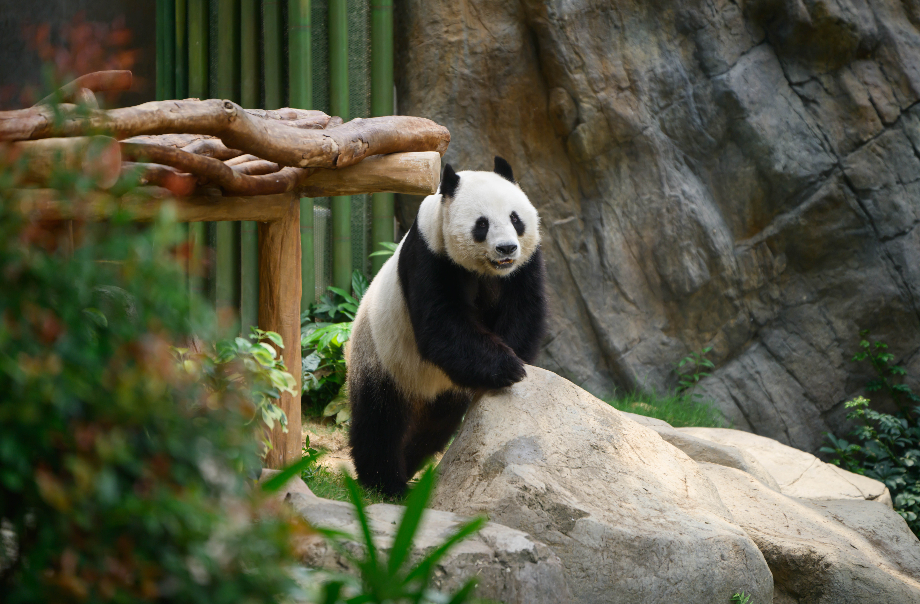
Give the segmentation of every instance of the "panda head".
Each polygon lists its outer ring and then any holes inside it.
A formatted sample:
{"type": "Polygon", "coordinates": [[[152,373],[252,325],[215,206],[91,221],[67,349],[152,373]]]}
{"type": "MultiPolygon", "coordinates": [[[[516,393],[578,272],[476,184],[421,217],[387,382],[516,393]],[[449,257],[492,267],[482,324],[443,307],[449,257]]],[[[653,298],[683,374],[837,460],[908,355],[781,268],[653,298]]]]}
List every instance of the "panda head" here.
{"type": "Polygon", "coordinates": [[[496,156],[494,172],[464,171],[456,174],[448,163],[445,168],[440,188],[441,241],[448,256],[455,262],[469,271],[488,276],[507,276],[530,259],[540,243],[539,217],[535,208],[514,180],[511,167],[504,159],[496,156]]]}

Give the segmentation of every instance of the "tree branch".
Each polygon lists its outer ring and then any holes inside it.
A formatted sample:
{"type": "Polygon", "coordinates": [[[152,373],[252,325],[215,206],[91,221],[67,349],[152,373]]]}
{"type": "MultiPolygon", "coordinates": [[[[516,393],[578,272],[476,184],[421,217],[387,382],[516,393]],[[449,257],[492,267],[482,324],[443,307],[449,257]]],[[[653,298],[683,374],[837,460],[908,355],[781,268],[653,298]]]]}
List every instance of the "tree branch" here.
{"type": "Polygon", "coordinates": [[[214,99],[205,101],[158,101],[127,108],[92,112],[89,117],[71,115],[56,126],[52,108],[41,107],[23,111],[0,112],[0,140],[17,140],[79,135],[108,130],[121,139],[144,134],[167,134],[178,133],[205,134],[219,137],[227,147],[240,150],[285,166],[339,168],[355,164],[367,156],[400,152],[436,151],[443,155],[449,143],[450,135],[446,128],[424,118],[401,116],[392,116],[354,120],[336,128],[320,130],[294,128],[284,124],[283,120],[262,119],[251,115],[231,101],[214,99]]]}

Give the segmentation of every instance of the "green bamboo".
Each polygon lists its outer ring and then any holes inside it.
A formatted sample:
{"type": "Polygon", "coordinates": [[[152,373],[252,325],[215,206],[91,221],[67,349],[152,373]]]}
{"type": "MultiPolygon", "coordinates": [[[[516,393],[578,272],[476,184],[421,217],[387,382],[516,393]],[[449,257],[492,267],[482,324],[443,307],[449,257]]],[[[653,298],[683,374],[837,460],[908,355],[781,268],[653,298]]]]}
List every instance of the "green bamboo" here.
{"type": "Polygon", "coordinates": [[[164,100],[174,98],[175,94],[175,7],[174,0],[157,0],[156,28],[157,42],[156,91],[158,100],[164,100]]]}
{"type": "MultiPolygon", "coordinates": [[[[288,61],[289,103],[291,107],[307,109],[312,108],[312,50],[311,27],[311,8],[309,0],[288,0],[288,38],[289,48],[288,61]]],[[[313,200],[309,198],[300,198],[301,241],[302,259],[301,263],[302,279],[302,289],[301,308],[304,312],[315,299],[315,273],[313,219],[313,200]]]]}
{"type": "Polygon", "coordinates": [[[264,88],[264,109],[277,109],[281,107],[284,99],[283,58],[283,24],[280,0],[262,0],[262,18],[263,44],[262,48],[264,88]]]}
{"type": "MultiPolygon", "coordinates": [[[[209,63],[208,58],[209,41],[208,10],[208,0],[187,0],[188,60],[188,95],[197,98],[208,98],[209,63]]],[[[189,271],[189,288],[192,294],[193,303],[205,295],[205,283],[207,275],[203,264],[206,241],[206,222],[189,223],[190,264],[189,271]]]]}
{"type": "MultiPolygon", "coordinates": [[[[393,75],[393,13],[392,0],[372,0],[371,9],[372,44],[371,55],[371,115],[375,117],[394,114],[393,75]]],[[[371,246],[374,251],[384,250],[379,242],[393,242],[395,237],[394,228],[394,193],[373,193],[372,198],[371,246]]],[[[372,259],[372,274],[376,274],[387,258],[383,256],[376,256],[372,259]]]]}
{"type": "MultiPolygon", "coordinates": [[[[346,0],[330,0],[328,33],[329,37],[330,104],[331,114],[340,116],[346,122],[349,118],[348,55],[347,30],[347,11],[346,0]]],[[[351,229],[351,198],[347,196],[332,197],[331,207],[333,243],[332,247],[333,259],[332,281],[335,286],[350,291],[352,266],[351,229]]]]}
{"type": "MultiPolygon", "coordinates": [[[[240,102],[240,0],[216,0],[216,34],[217,38],[216,53],[211,57],[216,63],[215,94],[220,98],[240,102]]],[[[240,287],[240,232],[239,223],[227,222],[217,222],[215,226],[214,239],[216,262],[213,287],[215,303],[218,309],[229,309],[238,310],[240,287]]]]}
{"type": "Polygon", "coordinates": [[[189,53],[188,68],[188,95],[195,98],[208,98],[209,56],[208,0],[186,0],[188,11],[187,27],[188,31],[188,49],[189,53]]]}
{"type": "Polygon", "coordinates": [[[309,109],[312,105],[312,72],[311,9],[309,0],[288,0],[289,79],[289,102],[291,107],[309,109]]]}
{"type": "MultiPolygon", "coordinates": [[[[261,9],[258,0],[240,0],[240,66],[241,100],[244,107],[254,108],[260,106],[260,85],[261,77],[259,43],[259,33],[261,26],[261,9]]],[[[240,224],[240,314],[243,334],[248,334],[251,327],[258,327],[259,282],[258,231],[256,222],[246,221],[240,224]]]]}
{"type": "Polygon", "coordinates": [[[188,30],[188,0],[175,0],[175,32],[174,36],[175,44],[175,67],[174,72],[175,76],[175,97],[181,99],[188,98],[188,72],[189,64],[188,43],[189,39],[188,30]]]}

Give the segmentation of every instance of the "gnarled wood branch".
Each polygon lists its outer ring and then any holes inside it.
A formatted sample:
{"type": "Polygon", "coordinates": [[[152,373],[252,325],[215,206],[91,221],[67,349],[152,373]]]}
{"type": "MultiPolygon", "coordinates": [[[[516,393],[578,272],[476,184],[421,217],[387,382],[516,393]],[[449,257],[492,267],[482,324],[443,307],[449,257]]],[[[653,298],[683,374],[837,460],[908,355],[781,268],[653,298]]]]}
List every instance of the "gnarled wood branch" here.
{"type": "Polygon", "coordinates": [[[145,134],[191,133],[218,136],[227,146],[286,166],[340,168],[352,165],[371,155],[401,152],[446,151],[450,138],[446,128],[424,118],[401,116],[392,116],[354,120],[335,128],[324,130],[305,130],[288,126],[281,120],[262,119],[252,116],[231,101],[213,99],[205,101],[158,101],[127,108],[93,112],[90,117],[70,116],[59,126],[54,123],[52,109],[45,107],[33,108],[31,115],[14,112],[0,113],[0,139],[17,140],[80,135],[89,132],[108,130],[120,139],[145,134]]]}
{"type": "Polygon", "coordinates": [[[122,155],[129,160],[162,164],[203,177],[222,188],[227,194],[244,196],[267,195],[289,192],[301,185],[313,170],[309,169],[286,167],[272,174],[256,175],[248,175],[236,171],[231,167],[216,159],[190,153],[180,149],[137,143],[121,142],[122,155]]]}

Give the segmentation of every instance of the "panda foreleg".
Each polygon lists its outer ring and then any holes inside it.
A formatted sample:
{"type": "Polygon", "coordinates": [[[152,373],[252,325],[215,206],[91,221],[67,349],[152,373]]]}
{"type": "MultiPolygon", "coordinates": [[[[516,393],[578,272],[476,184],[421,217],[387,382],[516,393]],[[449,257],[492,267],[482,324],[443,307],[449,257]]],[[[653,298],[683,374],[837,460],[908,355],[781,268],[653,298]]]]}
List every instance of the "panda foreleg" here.
{"type": "Polygon", "coordinates": [[[393,379],[384,372],[375,372],[371,375],[363,374],[349,383],[352,414],[349,438],[354,463],[359,480],[364,486],[374,488],[389,496],[398,496],[404,494],[409,476],[406,469],[404,451],[408,428],[410,424],[412,411],[410,404],[397,388],[393,379]]]}
{"type": "Polygon", "coordinates": [[[427,458],[442,450],[458,427],[471,402],[471,395],[465,390],[450,390],[441,394],[433,401],[427,403],[414,418],[410,427],[405,449],[405,465],[408,476],[413,476],[427,458]]]}

